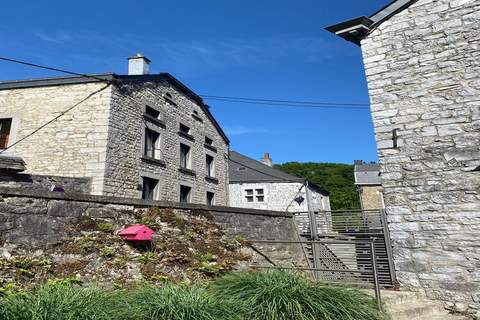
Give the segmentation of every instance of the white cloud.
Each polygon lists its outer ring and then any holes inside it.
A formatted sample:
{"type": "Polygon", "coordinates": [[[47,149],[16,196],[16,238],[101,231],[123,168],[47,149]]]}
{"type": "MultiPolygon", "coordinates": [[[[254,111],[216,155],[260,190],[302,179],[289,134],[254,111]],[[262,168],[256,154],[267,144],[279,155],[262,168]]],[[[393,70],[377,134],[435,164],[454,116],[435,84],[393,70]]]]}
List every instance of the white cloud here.
{"type": "Polygon", "coordinates": [[[35,36],[44,41],[49,42],[58,43],[58,44],[66,42],[72,40],[72,35],[71,37],[70,33],[64,31],[60,31],[48,34],[43,32],[37,31],[33,33],[35,36]]]}
{"type": "Polygon", "coordinates": [[[235,127],[224,126],[224,131],[225,131],[227,135],[232,136],[238,135],[255,134],[262,134],[269,133],[269,131],[265,129],[254,128],[250,128],[241,126],[233,126],[235,127]]]}

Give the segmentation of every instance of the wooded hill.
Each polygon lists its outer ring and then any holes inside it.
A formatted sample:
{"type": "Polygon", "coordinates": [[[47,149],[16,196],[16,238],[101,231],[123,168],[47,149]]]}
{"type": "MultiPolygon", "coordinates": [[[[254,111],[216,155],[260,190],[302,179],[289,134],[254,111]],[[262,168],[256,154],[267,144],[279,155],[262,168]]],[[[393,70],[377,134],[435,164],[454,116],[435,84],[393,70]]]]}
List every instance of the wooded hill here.
{"type": "Polygon", "coordinates": [[[311,163],[288,162],[280,165],[275,165],[275,167],[288,173],[306,178],[311,182],[325,189],[330,192],[330,199],[332,210],[353,209],[358,209],[360,208],[358,196],[354,182],[354,166],[348,164],[326,163],[311,163]]]}

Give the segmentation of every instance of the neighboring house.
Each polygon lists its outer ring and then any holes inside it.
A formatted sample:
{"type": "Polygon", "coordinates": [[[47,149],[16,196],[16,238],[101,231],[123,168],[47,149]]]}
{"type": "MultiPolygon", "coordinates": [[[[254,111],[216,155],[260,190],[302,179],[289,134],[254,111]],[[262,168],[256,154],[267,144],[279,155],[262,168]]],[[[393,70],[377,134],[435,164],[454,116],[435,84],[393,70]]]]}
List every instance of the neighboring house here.
{"type": "Polygon", "coordinates": [[[457,311],[468,310],[480,317],[480,252],[479,248],[480,238],[480,64],[480,0],[434,0],[404,1],[397,0],[369,17],[363,17],[332,26],[327,29],[348,40],[361,45],[367,77],[385,201],[398,279],[402,287],[425,290],[429,297],[442,299],[457,311]]]}
{"type": "Polygon", "coordinates": [[[150,60],[140,54],[129,59],[129,75],[103,74],[95,75],[95,78],[82,76],[0,82],[0,148],[4,149],[19,141],[19,143],[2,154],[22,157],[26,164],[26,174],[91,178],[91,194],[225,205],[228,201],[228,139],[200,97],[168,73],[148,74],[150,60]],[[90,95],[88,99],[62,116],[62,112],[90,95]],[[48,121],[61,114],[59,118],[33,134],[29,135],[48,121]],[[110,83],[105,90],[106,82],[110,83]]]}
{"type": "Polygon", "coordinates": [[[360,160],[356,160],[354,164],[354,171],[355,183],[359,196],[361,207],[364,210],[373,210],[384,209],[383,196],[383,190],[381,182],[379,164],[375,163],[365,163],[360,160]]]}
{"type": "MultiPolygon", "coordinates": [[[[301,212],[308,212],[307,200],[305,190],[305,186],[306,180],[272,167],[272,160],[267,152],[261,161],[258,161],[238,153],[234,151],[230,151],[229,164],[229,175],[230,179],[229,192],[229,204],[233,207],[239,207],[261,209],[278,211],[301,212]]],[[[330,210],[329,193],[321,188],[309,182],[309,189],[312,196],[312,209],[315,211],[330,210]]]]}

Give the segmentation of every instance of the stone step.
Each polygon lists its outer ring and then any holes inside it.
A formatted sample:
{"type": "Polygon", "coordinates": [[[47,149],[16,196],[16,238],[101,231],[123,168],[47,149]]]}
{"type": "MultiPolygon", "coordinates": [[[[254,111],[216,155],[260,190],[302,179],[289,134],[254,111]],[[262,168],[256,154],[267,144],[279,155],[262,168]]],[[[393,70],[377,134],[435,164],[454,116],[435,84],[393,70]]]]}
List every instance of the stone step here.
{"type": "Polygon", "coordinates": [[[386,310],[391,316],[393,320],[421,320],[430,319],[434,316],[448,315],[447,311],[443,307],[442,305],[435,302],[430,301],[426,300],[420,300],[415,302],[393,305],[387,305],[386,310]]]}
{"type": "Polygon", "coordinates": [[[445,313],[447,314],[438,315],[434,316],[428,318],[428,320],[467,320],[471,319],[465,316],[452,314],[445,313]]]}
{"type": "Polygon", "coordinates": [[[388,305],[398,305],[408,303],[414,303],[420,300],[426,300],[424,293],[420,292],[400,291],[386,290],[382,290],[381,294],[382,302],[388,305]]]}

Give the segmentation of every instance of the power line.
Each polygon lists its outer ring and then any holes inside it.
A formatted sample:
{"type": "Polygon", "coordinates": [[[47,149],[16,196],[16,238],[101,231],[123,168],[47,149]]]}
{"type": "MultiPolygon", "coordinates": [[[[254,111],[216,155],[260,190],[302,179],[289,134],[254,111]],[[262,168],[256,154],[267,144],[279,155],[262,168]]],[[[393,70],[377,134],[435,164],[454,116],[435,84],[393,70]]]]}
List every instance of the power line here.
{"type": "Polygon", "coordinates": [[[283,103],[255,101],[237,100],[222,98],[206,98],[212,100],[232,103],[249,104],[254,105],[275,106],[279,106],[297,108],[308,108],[331,109],[355,110],[369,110],[369,107],[353,106],[349,106],[340,104],[332,105],[312,105],[292,103],[283,103]]]}
{"type": "Polygon", "coordinates": [[[282,100],[272,99],[254,98],[238,97],[226,96],[204,95],[199,96],[209,99],[227,99],[231,100],[254,101],[266,102],[283,103],[301,104],[310,105],[316,105],[339,106],[368,106],[371,104],[365,103],[346,103],[324,102],[301,101],[291,100],[282,100]]]}
{"type": "Polygon", "coordinates": [[[0,150],[0,154],[4,153],[4,152],[30,137],[32,136],[45,127],[51,123],[52,123],[87,100],[93,96],[99,93],[104,90],[112,84],[108,82],[105,86],[91,93],[87,96],[75,104],[59,114],[59,115],[48,121],[43,124],[22,138],[18,140],[6,148],[1,151],[0,150]]]}
{"type": "MultiPolygon", "coordinates": [[[[202,97],[211,100],[232,103],[259,105],[268,106],[279,106],[295,108],[310,108],[333,109],[356,110],[368,110],[369,104],[363,103],[349,103],[327,102],[300,101],[292,100],[283,100],[259,98],[237,97],[228,96],[206,95],[199,95],[202,97]]],[[[97,76],[79,73],[63,69],[41,65],[29,62],[0,56],[0,60],[48,70],[83,77],[95,79],[102,82],[110,82],[112,81],[97,76]]]]}
{"type": "Polygon", "coordinates": [[[28,62],[18,60],[4,57],[0,57],[0,60],[15,63],[29,66],[58,72],[84,77],[91,78],[98,80],[102,82],[108,82],[110,81],[93,75],[82,74],[62,69],[46,66],[36,64],[28,62]]]}

